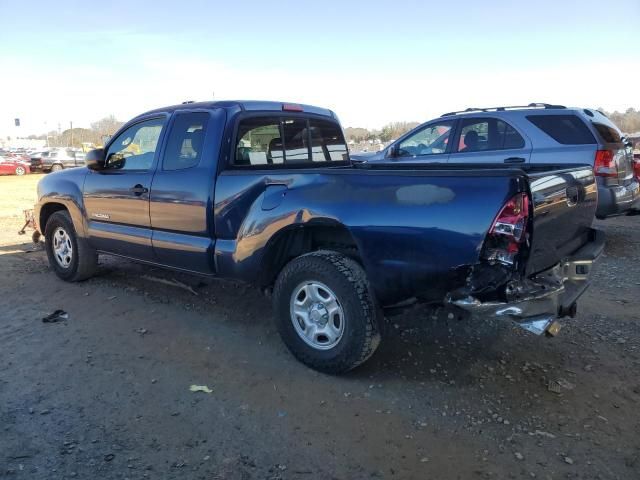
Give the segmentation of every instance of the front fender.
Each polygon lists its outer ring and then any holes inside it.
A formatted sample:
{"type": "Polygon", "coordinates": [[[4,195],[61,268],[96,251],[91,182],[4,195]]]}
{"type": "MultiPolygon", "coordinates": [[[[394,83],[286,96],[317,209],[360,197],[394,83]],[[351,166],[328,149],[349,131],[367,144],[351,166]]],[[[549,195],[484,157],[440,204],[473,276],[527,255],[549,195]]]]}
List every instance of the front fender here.
{"type": "Polygon", "coordinates": [[[73,222],[74,227],[78,235],[82,237],[86,237],[87,228],[85,211],[83,199],[82,190],[84,179],[87,173],[86,169],[75,169],[49,174],[40,180],[37,187],[38,197],[38,202],[34,208],[35,218],[40,232],[44,232],[48,208],[55,204],[63,206],[69,213],[73,222]]]}

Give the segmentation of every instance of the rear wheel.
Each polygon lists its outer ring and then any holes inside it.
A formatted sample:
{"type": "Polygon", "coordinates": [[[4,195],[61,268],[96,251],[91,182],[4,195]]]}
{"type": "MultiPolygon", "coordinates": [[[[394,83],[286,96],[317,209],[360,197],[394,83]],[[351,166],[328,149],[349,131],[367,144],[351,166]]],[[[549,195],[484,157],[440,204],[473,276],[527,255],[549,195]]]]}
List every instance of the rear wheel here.
{"type": "Polygon", "coordinates": [[[50,216],[45,227],[46,250],[50,266],[61,279],[72,282],[85,280],[93,275],[97,268],[98,253],[89,246],[85,240],[77,236],[68,212],[64,211],[57,211],[50,216]]]}
{"type": "Polygon", "coordinates": [[[54,164],[53,166],[52,164],[51,171],[54,172],[55,172],[63,170],[63,166],[60,164],[54,164]]]}
{"type": "Polygon", "coordinates": [[[21,166],[17,166],[15,170],[15,174],[19,176],[22,176],[26,174],[26,170],[25,167],[21,166]]]}
{"type": "Polygon", "coordinates": [[[275,284],[273,296],[277,326],[283,341],[297,359],[314,369],[328,373],[341,373],[352,369],[364,362],[373,354],[380,341],[380,329],[381,311],[377,305],[363,269],[356,261],[339,253],[330,251],[318,251],[298,257],[285,266],[275,284]]]}

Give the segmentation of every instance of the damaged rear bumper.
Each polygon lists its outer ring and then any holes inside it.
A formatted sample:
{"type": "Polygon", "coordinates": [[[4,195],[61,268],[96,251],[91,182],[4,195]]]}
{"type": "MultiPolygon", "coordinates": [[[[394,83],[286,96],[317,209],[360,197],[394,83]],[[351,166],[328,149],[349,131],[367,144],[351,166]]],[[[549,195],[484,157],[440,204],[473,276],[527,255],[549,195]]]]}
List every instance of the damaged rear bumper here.
{"type": "Polygon", "coordinates": [[[475,316],[489,317],[512,320],[525,329],[538,335],[547,332],[554,334],[560,329],[554,322],[558,318],[575,315],[575,303],[588,287],[592,265],[603,251],[605,240],[604,232],[593,229],[590,241],[572,255],[549,269],[520,282],[513,282],[508,286],[507,295],[508,301],[503,302],[495,301],[483,302],[472,296],[461,298],[448,298],[448,303],[464,310],[475,316]]]}

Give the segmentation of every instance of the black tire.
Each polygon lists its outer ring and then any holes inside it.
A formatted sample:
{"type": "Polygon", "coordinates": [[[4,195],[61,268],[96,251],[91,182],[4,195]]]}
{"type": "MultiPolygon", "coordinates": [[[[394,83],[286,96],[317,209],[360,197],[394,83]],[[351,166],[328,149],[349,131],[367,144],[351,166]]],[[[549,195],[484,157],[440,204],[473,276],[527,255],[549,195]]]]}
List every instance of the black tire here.
{"type": "Polygon", "coordinates": [[[60,164],[53,164],[50,171],[53,172],[55,172],[63,170],[63,166],[60,164]]]}
{"type": "Polygon", "coordinates": [[[274,311],[278,330],[284,342],[293,355],[301,362],[314,369],[325,373],[338,374],[351,370],[364,362],[374,353],[380,342],[380,324],[382,313],[375,300],[364,270],[355,260],[334,251],[317,251],[298,257],[286,265],[279,275],[275,284],[273,294],[274,311]],[[297,332],[293,322],[290,308],[293,294],[302,283],[315,281],[324,284],[334,292],[344,313],[344,330],[336,345],[326,350],[319,350],[307,344],[297,332]]]}
{"type": "Polygon", "coordinates": [[[78,237],[69,214],[67,211],[57,211],[50,216],[46,224],[45,231],[45,248],[50,265],[58,277],[66,281],[73,282],[82,281],[87,279],[94,275],[97,269],[98,261],[98,256],[96,251],[87,244],[86,240],[78,237]],[[53,236],[61,227],[67,234],[71,243],[73,253],[70,257],[70,262],[68,266],[64,267],[57,262],[53,244],[53,236]]]}

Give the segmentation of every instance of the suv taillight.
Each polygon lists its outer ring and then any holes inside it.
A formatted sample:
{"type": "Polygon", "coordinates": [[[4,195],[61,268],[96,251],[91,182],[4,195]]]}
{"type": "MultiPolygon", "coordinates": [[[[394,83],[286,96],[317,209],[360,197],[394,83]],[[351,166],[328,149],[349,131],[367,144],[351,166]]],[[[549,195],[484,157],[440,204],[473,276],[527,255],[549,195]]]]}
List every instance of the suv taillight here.
{"type": "Polygon", "coordinates": [[[496,261],[504,264],[513,265],[523,243],[525,242],[527,225],[529,217],[529,200],[526,193],[522,192],[516,195],[506,202],[496,217],[487,235],[484,252],[484,258],[492,262],[496,261]]]}
{"type": "Polygon", "coordinates": [[[617,167],[615,163],[614,158],[613,151],[609,150],[598,150],[595,155],[594,170],[595,175],[605,177],[617,177],[618,175],[617,167]]]}

